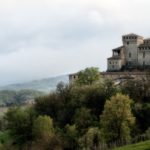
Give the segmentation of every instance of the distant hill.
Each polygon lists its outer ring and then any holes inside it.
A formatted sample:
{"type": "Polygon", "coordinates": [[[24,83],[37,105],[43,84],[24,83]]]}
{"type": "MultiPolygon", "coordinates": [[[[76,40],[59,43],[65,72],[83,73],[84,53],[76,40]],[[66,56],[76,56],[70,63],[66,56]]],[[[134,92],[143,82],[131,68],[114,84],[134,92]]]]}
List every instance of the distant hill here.
{"type": "Polygon", "coordinates": [[[4,90],[0,91],[0,107],[3,106],[21,105],[28,104],[34,102],[34,99],[37,97],[42,96],[46,93],[42,92],[33,90],[23,90],[17,91],[7,90],[4,90]]]}
{"type": "Polygon", "coordinates": [[[39,80],[35,80],[30,82],[15,84],[8,85],[6,86],[0,87],[0,90],[10,90],[17,91],[26,89],[35,90],[46,92],[49,92],[55,89],[58,83],[62,81],[62,82],[67,83],[69,82],[68,77],[68,75],[63,75],[61,76],[48,78],[39,80]]]}

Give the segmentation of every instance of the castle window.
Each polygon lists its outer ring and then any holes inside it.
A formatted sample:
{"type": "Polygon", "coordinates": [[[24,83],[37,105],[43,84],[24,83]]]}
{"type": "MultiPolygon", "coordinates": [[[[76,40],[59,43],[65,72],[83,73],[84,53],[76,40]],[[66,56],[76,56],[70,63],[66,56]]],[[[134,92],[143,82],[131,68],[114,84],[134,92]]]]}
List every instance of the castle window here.
{"type": "Polygon", "coordinates": [[[131,53],[129,53],[129,58],[131,58],[131,53]]]}
{"type": "Polygon", "coordinates": [[[111,61],[108,63],[111,64],[111,61]]]}
{"type": "Polygon", "coordinates": [[[145,58],[145,52],[143,52],[143,58],[145,58]]]}
{"type": "Polygon", "coordinates": [[[129,45],[129,42],[127,42],[127,45],[129,45]]]}

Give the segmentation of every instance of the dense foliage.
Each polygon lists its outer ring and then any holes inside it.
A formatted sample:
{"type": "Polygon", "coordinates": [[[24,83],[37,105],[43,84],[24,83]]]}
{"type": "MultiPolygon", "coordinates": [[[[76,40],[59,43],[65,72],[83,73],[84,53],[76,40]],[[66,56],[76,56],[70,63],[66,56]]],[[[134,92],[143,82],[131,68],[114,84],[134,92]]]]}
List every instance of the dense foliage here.
{"type": "Polygon", "coordinates": [[[78,77],[76,81],[77,84],[80,85],[90,85],[98,81],[99,81],[100,77],[100,74],[98,68],[94,67],[90,67],[92,68],[86,68],[86,69],[81,71],[78,73],[78,77]]]}
{"type": "Polygon", "coordinates": [[[78,149],[85,150],[96,150],[110,147],[115,143],[121,145],[125,143],[138,141],[137,137],[141,136],[145,138],[150,138],[150,96],[148,91],[150,87],[146,82],[131,80],[119,85],[115,85],[111,80],[98,80],[98,82],[92,82],[89,84],[76,84],[67,85],[62,83],[58,84],[56,91],[52,92],[48,95],[36,98],[35,104],[29,108],[10,108],[3,118],[0,118],[0,126],[1,134],[0,132],[1,149],[8,150],[6,149],[13,150],[74,150],[78,149]],[[145,91],[142,87],[146,87],[145,91]]]}

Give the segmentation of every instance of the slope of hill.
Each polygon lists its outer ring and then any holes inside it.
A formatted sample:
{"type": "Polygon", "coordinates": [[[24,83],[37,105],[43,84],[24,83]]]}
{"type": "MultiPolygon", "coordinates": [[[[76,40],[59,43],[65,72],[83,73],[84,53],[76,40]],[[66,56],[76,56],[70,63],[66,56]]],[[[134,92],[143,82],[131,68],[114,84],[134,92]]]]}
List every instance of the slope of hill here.
{"type": "Polygon", "coordinates": [[[112,149],[115,150],[150,150],[150,141],[144,141],[146,142],[141,142],[139,143],[126,146],[125,146],[118,148],[112,149]]]}
{"type": "Polygon", "coordinates": [[[55,77],[38,80],[36,80],[29,82],[17,84],[14,84],[6,86],[0,87],[0,90],[14,90],[16,91],[26,89],[36,90],[41,91],[48,92],[55,89],[58,83],[62,81],[62,82],[66,83],[70,82],[68,80],[68,75],[63,75],[61,76],[55,77]]]}
{"type": "Polygon", "coordinates": [[[2,106],[6,106],[19,105],[33,102],[35,98],[41,96],[45,94],[45,93],[39,91],[31,90],[23,90],[17,91],[7,90],[4,90],[0,91],[0,107],[2,106]]]}

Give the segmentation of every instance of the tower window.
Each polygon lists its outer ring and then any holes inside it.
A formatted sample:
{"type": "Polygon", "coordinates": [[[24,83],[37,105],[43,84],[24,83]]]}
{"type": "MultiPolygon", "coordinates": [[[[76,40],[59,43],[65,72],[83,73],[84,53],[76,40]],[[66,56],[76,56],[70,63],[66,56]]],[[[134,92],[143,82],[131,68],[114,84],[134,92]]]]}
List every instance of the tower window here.
{"type": "Polygon", "coordinates": [[[145,52],[143,52],[143,58],[145,58],[145,52]]]}
{"type": "Polygon", "coordinates": [[[127,45],[129,45],[129,42],[127,42],[127,45]]]}
{"type": "Polygon", "coordinates": [[[131,58],[131,53],[129,53],[129,58],[131,58]]]}

